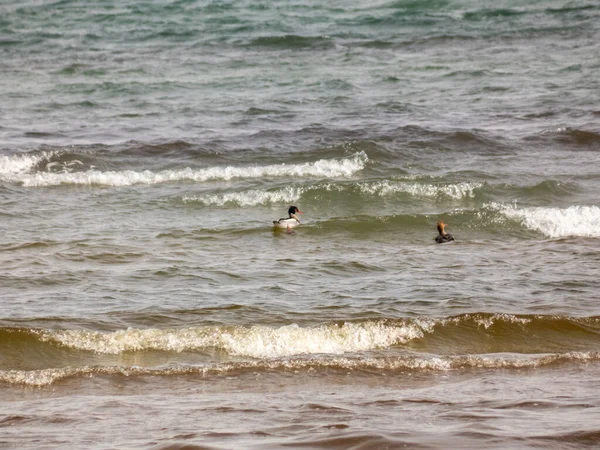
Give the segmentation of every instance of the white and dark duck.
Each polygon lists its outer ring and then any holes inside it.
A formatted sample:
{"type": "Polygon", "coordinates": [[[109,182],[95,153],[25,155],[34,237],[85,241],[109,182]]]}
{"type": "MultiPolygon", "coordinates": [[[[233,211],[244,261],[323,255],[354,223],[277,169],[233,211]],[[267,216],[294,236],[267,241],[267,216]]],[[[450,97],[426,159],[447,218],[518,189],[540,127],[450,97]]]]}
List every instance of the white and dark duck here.
{"type": "Polygon", "coordinates": [[[438,243],[444,243],[452,241],[454,241],[454,237],[450,234],[445,231],[445,226],[448,225],[441,221],[440,220],[437,224],[438,236],[434,239],[438,243]]]}
{"type": "Polygon", "coordinates": [[[288,213],[289,217],[285,218],[281,218],[278,220],[272,222],[275,228],[290,230],[300,224],[300,221],[297,214],[302,214],[298,207],[294,206],[289,206],[288,213]]]}

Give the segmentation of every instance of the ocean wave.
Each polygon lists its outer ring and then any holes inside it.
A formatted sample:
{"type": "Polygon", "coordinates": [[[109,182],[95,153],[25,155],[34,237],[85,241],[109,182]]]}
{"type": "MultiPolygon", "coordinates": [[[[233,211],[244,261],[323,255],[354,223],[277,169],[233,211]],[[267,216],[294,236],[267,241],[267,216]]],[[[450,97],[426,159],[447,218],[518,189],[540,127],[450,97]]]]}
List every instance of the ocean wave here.
{"type": "Polygon", "coordinates": [[[38,152],[24,153],[8,156],[4,155],[0,155],[0,180],[12,181],[39,172],[59,173],[64,174],[69,173],[86,168],[94,168],[95,160],[90,157],[90,154],[79,153],[67,148],[59,148],[51,150],[46,150],[38,152]]]}
{"type": "Polygon", "coordinates": [[[8,156],[4,155],[0,155],[0,179],[6,179],[13,175],[22,174],[30,171],[43,161],[47,160],[59,152],[54,151],[44,152],[28,154],[20,154],[8,156]]]}
{"type": "Polygon", "coordinates": [[[423,335],[423,327],[416,324],[406,324],[402,326],[389,325],[380,322],[336,324],[305,328],[295,325],[274,328],[265,326],[239,327],[203,327],[180,329],[128,329],[106,334],[92,331],[72,330],[50,331],[40,331],[36,333],[41,341],[53,343],[69,348],[105,354],[115,354],[151,350],[176,352],[193,351],[209,348],[218,348],[232,355],[259,358],[275,358],[300,354],[340,354],[350,352],[357,352],[389,347],[398,343],[402,343],[423,335]]]}
{"type": "Polygon", "coordinates": [[[482,187],[484,183],[467,182],[444,184],[425,184],[417,182],[401,182],[385,180],[377,181],[336,184],[332,183],[322,183],[310,186],[299,186],[287,187],[275,190],[249,190],[241,192],[233,192],[218,194],[208,194],[200,196],[184,196],[182,199],[184,203],[198,203],[221,206],[228,204],[235,204],[241,206],[252,206],[279,203],[289,203],[304,197],[315,199],[322,198],[326,193],[337,192],[351,195],[356,194],[370,197],[375,196],[381,197],[392,196],[396,194],[407,194],[411,196],[434,199],[442,197],[457,199],[473,198],[476,190],[482,187]]]}
{"type": "Polygon", "coordinates": [[[443,196],[449,197],[454,199],[473,198],[475,190],[482,187],[484,183],[472,182],[463,182],[451,184],[440,185],[428,184],[399,182],[379,181],[380,182],[361,183],[357,184],[361,192],[369,194],[382,196],[391,195],[398,193],[406,193],[414,196],[432,198],[443,196]]]}
{"type": "Polygon", "coordinates": [[[567,129],[561,129],[557,134],[556,139],[558,142],[571,143],[579,146],[592,147],[598,148],[597,147],[600,143],[600,133],[592,131],[579,129],[565,128],[567,129]]]}
{"type": "Polygon", "coordinates": [[[220,194],[209,194],[201,196],[184,196],[182,199],[184,203],[200,203],[210,205],[223,206],[227,204],[234,204],[242,206],[252,206],[276,203],[289,203],[297,200],[308,190],[300,187],[287,187],[276,191],[254,190],[249,190],[242,192],[235,192],[220,194]]]}
{"type": "Polygon", "coordinates": [[[548,207],[535,207],[519,208],[514,205],[503,205],[495,204],[491,206],[496,208],[505,216],[511,219],[519,221],[527,228],[541,233],[550,238],[579,237],[590,237],[595,238],[600,237],[600,207],[596,206],[571,206],[566,208],[548,207]]]}
{"type": "Polygon", "coordinates": [[[89,366],[53,368],[36,370],[0,370],[0,383],[40,387],[48,386],[64,379],[78,377],[92,377],[96,375],[105,375],[129,378],[151,376],[198,376],[205,377],[227,375],[239,375],[249,372],[268,372],[297,373],[301,371],[337,370],[345,373],[350,372],[406,373],[417,372],[443,372],[476,369],[530,369],[559,364],[584,364],[600,361],[600,352],[566,352],[540,355],[504,355],[490,354],[440,357],[414,354],[387,357],[345,356],[324,356],[285,358],[274,360],[263,360],[220,363],[191,366],[179,366],[164,368],[153,368],[110,366],[89,366]]]}
{"type": "Polygon", "coordinates": [[[292,50],[303,49],[315,49],[313,48],[323,49],[330,48],[334,46],[333,40],[327,36],[307,36],[293,35],[287,34],[289,35],[268,36],[264,36],[252,39],[249,44],[249,46],[277,49],[288,49],[292,50]]]}
{"type": "Polygon", "coordinates": [[[116,355],[129,352],[159,351],[179,353],[218,349],[228,355],[264,359],[287,357],[298,355],[331,354],[335,355],[384,350],[416,345],[430,353],[449,354],[459,352],[468,353],[480,353],[494,344],[498,352],[539,353],[588,349],[597,346],[600,341],[600,317],[580,318],[557,316],[473,313],[443,318],[387,319],[335,322],[314,326],[285,325],[276,327],[263,325],[243,326],[205,326],[176,329],[141,329],[131,328],[109,332],[82,330],[0,329],[0,336],[6,342],[17,343],[33,339],[44,345],[52,345],[74,350],[109,355],[116,355]]]}
{"type": "Polygon", "coordinates": [[[494,19],[507,18],[511,18],[517,16],[525,15],[530,13],[530,11],[517,9],[501,8],[496,9],[482,9],[463,13],[463,19],[470,21],[477,21],[494,19]]]}
{"type": "MultiPolygon", "coordinates": [[[[426,148],[436,152],[443,151],[451,151],[458,152],[462,154],[485,155],[502,154],[511,154],[515,152],[514,144],[510,143],[502,136],[476,129],[461,129],[439,130],[412,125],[400,127],[396,132],[403,135],[409,139],[410,146],[415,146],[420,149],[426,148]]],[[[479,76],[486,73],[480,71],[468,72],[455,71],[444,75],[447,77],[467,75],[473,76],[479,76]]]]}
{"type": "Polygon", "coordinates": [[[527,137],[526,140],[535,142],[539,141],[546,145],[548,141],[574,147],[572,148],[587,150],[597,150],[600,145],[600,133],[596,131],[567,127],[559,127],[545,130],[540,133],[527,137]]]}
{"type": "Polygon", "coordinates": [[[157,184],[182,181],[201,182],[216,180],[246,179],[270,177],[315,177],[332,178],[349,176],[365,168],[368,158],[365,152],[360,152],[347,158],[337,159],[323,159],[316,161],[297,164],[279,164],[260,166],[231,166],[223,167],[219,166],[199,169],[184,168],[186,169],[154,171],[147,170],[141,171],[126,170],[122,171],[108,171],[90,170],[78,172],[59,173],[47,172],[29,172],[41,161],[48,158],[47,154],[28,156],[13,156],[0,160],[0,178],[10,182],[19,183],[27,187],[38,187],[64,185],[82,185],[127,186],[139,184],[157,184]]]}

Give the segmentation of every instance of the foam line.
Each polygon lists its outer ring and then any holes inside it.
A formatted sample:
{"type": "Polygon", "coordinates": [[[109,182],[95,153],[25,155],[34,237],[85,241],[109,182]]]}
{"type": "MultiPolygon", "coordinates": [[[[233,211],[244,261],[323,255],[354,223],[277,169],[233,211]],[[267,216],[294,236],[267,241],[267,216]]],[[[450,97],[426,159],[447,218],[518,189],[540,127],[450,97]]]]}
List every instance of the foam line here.
{"type": "Polygon", "coordinates": [[[148,170],[140,171],[129,170],[119,171],[106,171],[92,170],[64,173],[40,172],[27,172],[43,159],[47,159],[48,155],[24,157],[7,157],[0,161],[0,176],[8,181],[18,183],[28,187],[38,187],[64,185],[87,185],[126,186],[141,184],[157,184],[173,182],[188,181],[199,183],[216,180],[246,179],[272,177],[291,177],[296,178],[309,177],[330,178],[350,176],[364,168],[368,159],[364,152],[359,152],[348,158],[323,160],[298,164],[280,164],[261,166],[219,166],[200,169],[187,168],[172,170],[152,171],[148,170]]]}

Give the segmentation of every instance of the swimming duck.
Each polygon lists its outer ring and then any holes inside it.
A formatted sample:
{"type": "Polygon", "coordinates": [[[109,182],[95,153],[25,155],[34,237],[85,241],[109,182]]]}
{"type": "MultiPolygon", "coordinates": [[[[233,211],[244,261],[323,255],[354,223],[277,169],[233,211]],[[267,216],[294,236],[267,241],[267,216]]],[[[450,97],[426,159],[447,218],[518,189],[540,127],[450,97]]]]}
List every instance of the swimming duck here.
{"type": "Polygon", "coordinates": [[[437,229],[439,233],[435,240],[438,243],[443,243],[447,242],[454,241],[454,239],[452,235],[448,233],[445,232],[445,226],[448,225],[441,221],[437,222],[437,229]]]}
{"type": "Polygon", "coordinates": [[[276,228],[289,230],[299,225],[300,221],[296,214],[302,214],[298,207],[294,206],[290,206],[288,210],[289,218],[281,218],[278,220],[273,222],[274,227],[276,228]]]}

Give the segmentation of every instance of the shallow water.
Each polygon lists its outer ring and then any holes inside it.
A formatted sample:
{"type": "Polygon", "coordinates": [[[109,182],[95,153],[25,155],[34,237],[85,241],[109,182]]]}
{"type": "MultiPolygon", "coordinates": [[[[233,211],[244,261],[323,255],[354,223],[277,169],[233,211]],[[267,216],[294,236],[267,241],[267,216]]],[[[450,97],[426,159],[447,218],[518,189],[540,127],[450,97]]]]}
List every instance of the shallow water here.
{"type": "Polygon", "coordinates": [[[600,310],[597,304],[600,224],[599,117],[600,8],[592,2],[431,2],[380,1],[367,4],[297,2],[129,1],[120,3],[65,1],[7,2],[0,6],[0,219],[0,401],[0,445],[4,448],[359,448],[582,448],[597,443],[600,310]],[[272,230],[272,221],[284,216],[290,204],[302,209],[301,225],[290,233],[272,230]],[[434,243],[439,219],[457,239],[441,246],[434,243]]]}

